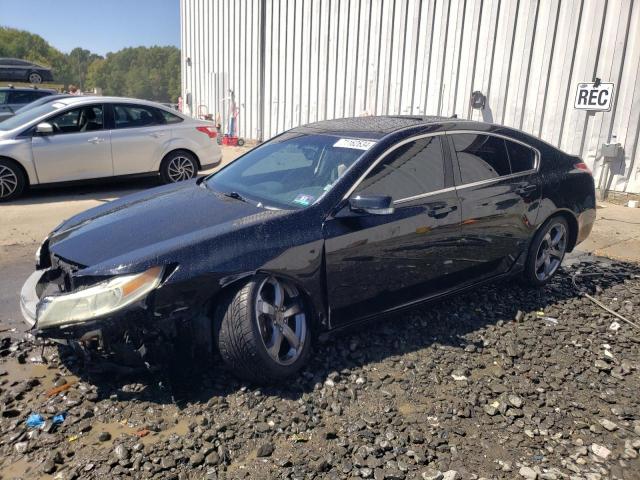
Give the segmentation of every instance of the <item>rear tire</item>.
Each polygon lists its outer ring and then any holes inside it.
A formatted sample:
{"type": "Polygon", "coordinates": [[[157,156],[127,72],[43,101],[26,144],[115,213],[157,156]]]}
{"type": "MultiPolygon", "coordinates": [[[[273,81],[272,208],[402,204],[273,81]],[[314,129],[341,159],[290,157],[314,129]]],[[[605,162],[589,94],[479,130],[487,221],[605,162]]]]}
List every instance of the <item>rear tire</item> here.
{"type": "Polygon", "coordinates": [[[42,83],[42,77],[39,73],[35,72],[31,72],[28,77],[28,79],[29,83],[34,84],[38,84],[42,83]]]}
{"type": "Polygon", "coordinates": [[[27,183],[26,177],[21,169],[14,162],[2,159],[0,159],[0,202],[9,201],[18,197],[22,194],[27,183]]]}
{"type": "Polygon", "coordinates": [[[177,150],[167,154],[162,160],[160,168],[160,176],[163,183],[168,184],[191,179],[198,175],[198,164],[194,155],[189,152],[182,150],[177,150]]]}
{"type": "Polygon", "coordinates": [[[556,216],[548,219],[535,235],[530,246],[523,274],[524,280],[530,285],[539,287],[545,285],[555,274],[559,268],[566,252],[569,240],[569,227],[567,222],[562,216],[556,216]]]}
{"type": "Polygon", "coordinates": [[[258,275],[241,287],[227,295],[217,306],[214,323],[215,339],[220,353],[224,361],[238,377],[254,383],[265,384],[280,382],[296,374],[306,363],[311,350],[311,332],[309,326],[310,318],[303,298],[298,289],[289,283],[271,276],[258,275]]]}

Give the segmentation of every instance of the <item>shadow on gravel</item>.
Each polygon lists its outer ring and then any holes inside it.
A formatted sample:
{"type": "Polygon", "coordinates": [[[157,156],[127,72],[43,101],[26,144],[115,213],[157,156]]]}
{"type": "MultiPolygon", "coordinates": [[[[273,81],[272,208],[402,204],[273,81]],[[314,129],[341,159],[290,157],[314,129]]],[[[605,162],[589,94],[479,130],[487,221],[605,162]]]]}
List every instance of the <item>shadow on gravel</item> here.
{"type": "MultiPolygon", "coordinates": [[[[335,376],[349,376],[351,370],[385,361],[402,361],[401,356],[433,345],[453,347],[468,351],[484,347],[481,341],[468,339],[469,335],[492,325],[502,326],[510,321],[516,331],[519,323],[526,320],[551,322],[562,328],[563,316],[571,314],[572,302],[582,302],[580,291],[574,286],[573,279],[579,288],[599,298],[615,297],[616,286],[635,275],[640,275],[640,265],[613,261],[605,258],[583,257],[575,261],[569,261],[550,283],[541,289],[526,287],[512,279],[488,285],[471,292],[415,308],[337,333],[322,343],[316,345],[311,360],[299,376],[286,385],[274,387],[259,387],[262,394],[296,400],[335,376]]],[[[178,354],[169,359],[165,366],[155,368],[153,373],[143,369],[136,370],[98,359],[84,361],[75,353],[63,348],[60,353],[63,363],[76,375],[98,387],[98,397],[151,402],[159,404],[176,403],[180,406],[197,403],[213,405],[227,402],[224,397],[238,390],[257,389],[236,379],[224,366],[220,357],[210,361],[204,358],[187,361],[178,354]]],[[[507,356],[514,358],[522,355],[521,346],[516,341],[507,356]]],[[[610,315],[594,305],[593,314],[610,315]]]]}

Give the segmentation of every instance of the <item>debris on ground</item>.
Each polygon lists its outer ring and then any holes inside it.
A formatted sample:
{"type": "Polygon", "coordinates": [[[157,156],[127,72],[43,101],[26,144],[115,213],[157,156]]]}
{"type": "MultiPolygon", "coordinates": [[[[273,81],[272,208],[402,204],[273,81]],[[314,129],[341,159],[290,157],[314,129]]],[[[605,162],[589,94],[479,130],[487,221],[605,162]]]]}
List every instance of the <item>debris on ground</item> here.
{"type": "Polygon", "coordinates": [[[0,339],[0,477],[75,479],[133,478],[227,479],[244,478],[499,479],[635,479],[640,469],[640,334],[634,325],[640,322],[640,266],[592,258],[567,266],[544,289],[530,289],[510,281],[487,286],[470,293],[408,311],[332,337],[317,346],[312,360],[297,378],[280,387],[257,387],[240,383],[218,362],[198,375],[190,365],[172,380],[160,372],[137,376],[97,373],[100,369],[68,348],[13,338],[0,339]],[[30,362],[39,355],[47,362],[30,362]]]}

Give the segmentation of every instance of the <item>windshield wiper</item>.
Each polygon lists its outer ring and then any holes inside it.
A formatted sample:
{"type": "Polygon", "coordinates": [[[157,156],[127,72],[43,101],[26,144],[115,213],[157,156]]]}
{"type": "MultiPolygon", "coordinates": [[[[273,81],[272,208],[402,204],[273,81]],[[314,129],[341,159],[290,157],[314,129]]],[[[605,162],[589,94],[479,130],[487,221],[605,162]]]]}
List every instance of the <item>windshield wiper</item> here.
{"type": "Polygon", "coordinates": [[[231,198],[245,202],[247,202],[248,201],[237,192],[233,191],[230,192],[224,192],[223,195],[224,195],[231,198]]]}

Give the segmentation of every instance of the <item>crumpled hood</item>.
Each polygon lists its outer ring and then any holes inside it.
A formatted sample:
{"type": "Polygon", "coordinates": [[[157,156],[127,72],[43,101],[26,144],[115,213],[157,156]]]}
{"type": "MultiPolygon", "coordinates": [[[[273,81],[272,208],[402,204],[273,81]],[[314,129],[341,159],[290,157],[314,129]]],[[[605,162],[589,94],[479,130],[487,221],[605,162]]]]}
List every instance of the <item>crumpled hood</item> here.
{"type": "Polygon", "coordinates": [[[144,262],[180,248],[184,248],[243,227],[262,222],[273,216],[279,216],[286,212],[278,211],[267,211],[252,204],[229,198],[198,183],[194,180],[143,191],[88,210],[69,219],[56,229],[49,241],[49,251],[67,261],[87,267],[93,267],[103,264],[110,265],[112,269],[119,265],[128,270],[133,260],[144,262]]]}

